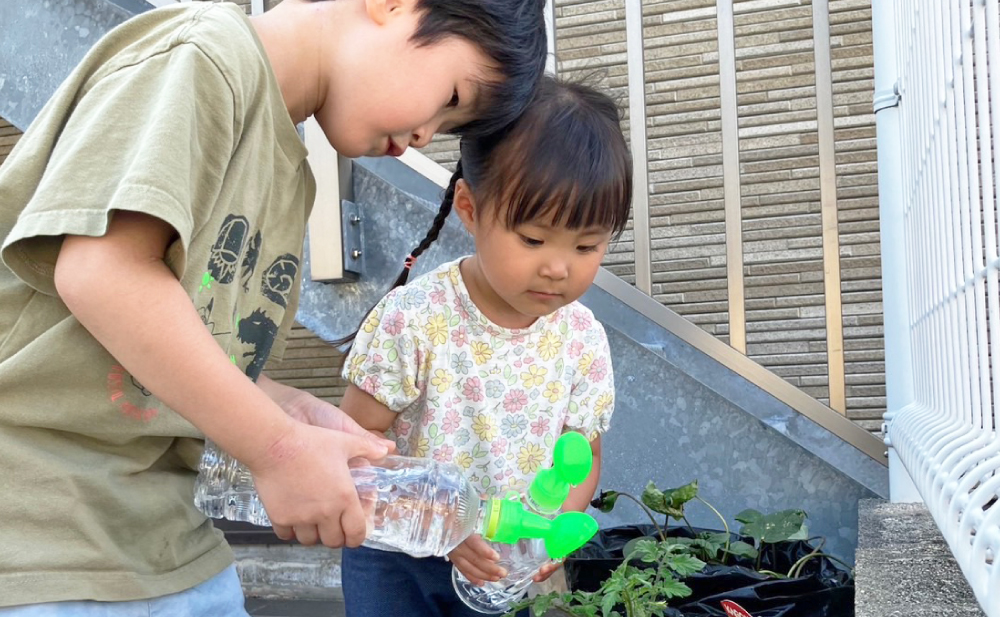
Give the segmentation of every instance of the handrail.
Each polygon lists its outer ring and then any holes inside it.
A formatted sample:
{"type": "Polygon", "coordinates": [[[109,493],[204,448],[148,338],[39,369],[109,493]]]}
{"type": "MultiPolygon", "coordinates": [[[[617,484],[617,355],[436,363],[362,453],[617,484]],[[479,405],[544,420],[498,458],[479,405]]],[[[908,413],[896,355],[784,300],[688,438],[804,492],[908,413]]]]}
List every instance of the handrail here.
{"type": "MultiPolygon", "coordinates": [[[[653,322],[749,381],[753,384],[843,440],[882,465],[887,465],[885,448],[881,440],[831,408],[825,405],[675,312],[605,269],[601,267],[595,281],[596,286],[653,322]]],[[[412,170],[426,177],[439,187],[446,188],[451,175],[445,168],[416,150],[410,149],[398,159],[412,170]]]]}

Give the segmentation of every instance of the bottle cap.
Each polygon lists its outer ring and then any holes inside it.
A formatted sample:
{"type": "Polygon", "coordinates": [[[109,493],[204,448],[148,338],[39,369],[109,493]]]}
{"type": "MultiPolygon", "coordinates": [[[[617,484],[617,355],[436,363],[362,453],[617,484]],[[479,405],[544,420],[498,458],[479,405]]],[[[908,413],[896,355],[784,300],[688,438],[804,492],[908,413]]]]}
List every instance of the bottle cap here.
{"type": "Polygon", "coordinates": [[[593,453],[589,442],[581,433],[569,432],[562,435],[556,442],[553,453],[553,461],[551,467],[540,470],[531,484],[528,493],[529,497],[540,510],[553,512],[559,509],[568,497],[571,486],[578,485],[585,481],[591,471],[593,462],[593,453]]]}
{"type": "Polygon", "coordinates": [[[539,538],[543,540],[546,552],[551,559],[561,559],[581,547],[598,532],[598,524],[594,518],[583,512],[569,512],[561,514],[552,520],[528,510],[520,502],[495,498],[490,500],[483,535],[488,541],[511,544],[527,538],[539,538]]]}

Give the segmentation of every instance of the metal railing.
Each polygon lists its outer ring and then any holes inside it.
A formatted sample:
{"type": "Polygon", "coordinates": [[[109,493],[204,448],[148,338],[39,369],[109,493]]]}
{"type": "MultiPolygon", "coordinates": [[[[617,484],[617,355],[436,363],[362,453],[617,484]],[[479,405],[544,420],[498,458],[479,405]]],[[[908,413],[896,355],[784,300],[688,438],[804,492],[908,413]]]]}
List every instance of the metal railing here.
{"type": "Polygon", "coordinates": [[[997,184],[1000,179],[1000,23],[997,0],[876,0],[873,5],[876,94],[882,234],[888,408],[886,443],[890,445],[890,481],[893,500],[906,500],[910,479],[934,517],[986,614],[1000,617],[1000,440],[996,402],[1000,396],[1000,357],[991,356],[992,345],[1000,340],[1000,313],[997,184]]]}

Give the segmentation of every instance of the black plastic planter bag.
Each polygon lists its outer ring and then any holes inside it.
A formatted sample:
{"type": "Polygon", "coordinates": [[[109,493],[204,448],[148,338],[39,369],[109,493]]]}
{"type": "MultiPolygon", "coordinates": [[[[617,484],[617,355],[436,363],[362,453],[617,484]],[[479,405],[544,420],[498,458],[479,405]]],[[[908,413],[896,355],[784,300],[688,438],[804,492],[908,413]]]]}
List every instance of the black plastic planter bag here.
{"type": "MultiPolygon", "coordinates": [[[[735,602],[755,617],[850,617],[854,615],[854,583],[849,572],[825,557],[816,557],[808,560],[800,576],[794,579],[769,578],[754,571],[755,559],[731,558],[731,566],[709,565],[701,572],[682,579],[692,590],[692,596],[674,600],[669,604],[686,616],[727,617],[720,603],[725,599],[735,602]]],[[[567,558],[565,568],[570,590],[596,591],[613,570],[621,564],[623,547],[631,540],[638,537],[657,537],[657,529],[650,524],[601,529],[590,542],[567,558]]],[[[785,573],[801,558],[813,552],[815,547],[804,541],[789,541],[765,546],[759,569],[785,573]]],[[[665,532],[670,537],[692,537],[687,527],[670,527],[665,532]]],[[[696,534],[705,531],[719,532],[714,530],[695,529],[696,534]]],[[[734,533],[733,538],[753,542],[747,538],[738,538],[734,533]]]]}

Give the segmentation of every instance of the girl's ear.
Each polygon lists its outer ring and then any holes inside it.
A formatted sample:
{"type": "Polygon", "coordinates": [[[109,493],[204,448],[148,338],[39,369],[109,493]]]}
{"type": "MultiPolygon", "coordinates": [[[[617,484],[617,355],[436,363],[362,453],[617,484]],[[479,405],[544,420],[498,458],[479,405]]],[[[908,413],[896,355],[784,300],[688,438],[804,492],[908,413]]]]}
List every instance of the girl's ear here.
{"type": "Polygon", "coordinates": [[[453,209],[456,213],[469,233],[473,236],[475,231],[476,211],[476,207],[474,197],[467,182],[463,179],[459,179],[456,183],[453,199],[453,209]]]}

